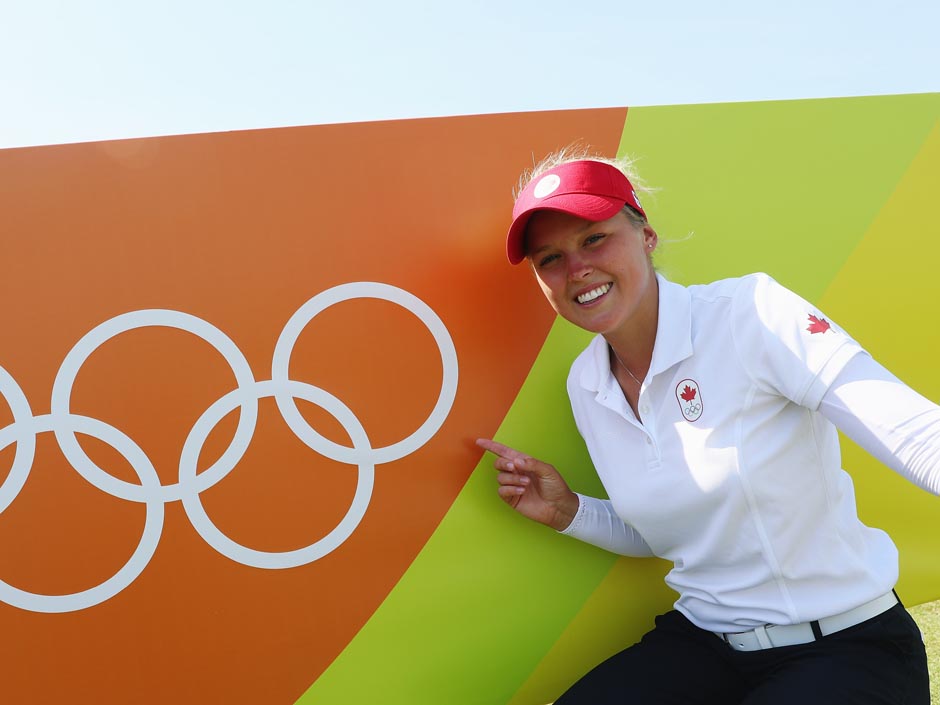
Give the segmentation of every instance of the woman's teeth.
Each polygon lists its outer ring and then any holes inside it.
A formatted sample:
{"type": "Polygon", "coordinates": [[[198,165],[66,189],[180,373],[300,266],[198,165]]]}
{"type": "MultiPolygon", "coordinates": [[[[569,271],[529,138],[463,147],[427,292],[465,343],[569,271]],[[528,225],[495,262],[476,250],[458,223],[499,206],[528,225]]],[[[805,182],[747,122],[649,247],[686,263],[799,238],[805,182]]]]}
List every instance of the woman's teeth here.
{"type": "Polygon", "coordinates": [[[592,301],[608,292],[612,285],[611,283],[607,283],[578,296],[576,299],[579,304],[583,304],[592,301]]]}

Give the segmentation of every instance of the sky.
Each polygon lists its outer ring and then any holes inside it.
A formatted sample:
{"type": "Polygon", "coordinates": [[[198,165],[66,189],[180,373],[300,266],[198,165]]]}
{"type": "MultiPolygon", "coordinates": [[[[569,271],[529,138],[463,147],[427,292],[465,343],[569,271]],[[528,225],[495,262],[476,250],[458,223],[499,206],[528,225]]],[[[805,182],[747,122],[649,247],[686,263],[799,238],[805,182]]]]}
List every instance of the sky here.
{"type": "Polygon", "coordinates": [[[888,3],[867,0],[703,1],[478,0],[468,1],[239,0],[0,0],[0,148],[160,135],[345,122],[519,111],[940,92],[940,2],[929,0],[888,3]]]}

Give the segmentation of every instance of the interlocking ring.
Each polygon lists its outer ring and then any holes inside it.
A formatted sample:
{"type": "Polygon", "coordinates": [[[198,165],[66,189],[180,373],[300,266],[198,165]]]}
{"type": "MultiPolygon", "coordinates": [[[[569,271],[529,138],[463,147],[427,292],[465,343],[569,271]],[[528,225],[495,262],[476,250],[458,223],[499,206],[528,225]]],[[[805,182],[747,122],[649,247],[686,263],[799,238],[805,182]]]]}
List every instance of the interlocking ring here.
{"type": "MultiPolygon", "coordinates": [[[[335,287],[312,298],[295,313],[284,327],[275,347],[272,366],[272,378],[276,383],[288,380],[290,357],[299,334],[316,315],[335,303],[354,298],[376,298],[399,304],[416,315],[431,333],[440,351],[443,367],[442,387],[435,406],[424,423],[408,437],[392,445],[372,450],[374,463],[387,463],[404,457],[423,445],[434,435],[447,415],[456,393],[457,381],[457,362],[456,351],[446,328],[434,312],[423,302],[413,295],[400,289],[377,283],[352,283],[335,287]]],[[[352,464],[358,463],[359,451],[333,442],[317,433],[300,414],[290,395],[277,392],[275,398],[282,416],[293,432],[311,448],[323,455],[337,461],[352,464]]]]}
{"type": "MultiPolygon", "coordinates": [[[[43,595],[22,590],[0,580],[0,600],[21,609],[38,612],[57,613],[74,611],[93,606],[113,597],[133,582],[147,566],[159,542],[164,518],[164,503],[154,491],[144,501],[146,505],[145,526],[138,545],[128,562],[110,578],[92,588],[80,592],[61,595],[43,595]]],[[[159,478],[150,460],[138,445],[116,428],[99,420],[83,416],[70,414],[64,417],[48,414],[17,422],[0,431],[0,451],[26,433],[30,434],[33,445],[37,433],[66,429],[71,433],[82,433],[109,444],[127,460],[140,479],[143,487],[153,490],[159,486],[159,478]]],[[[25,481],[24,476],[15,489],[21,489],[25,481]]]]}
{"type": "Polygon", "coordinates": [[[284,569],[312,563],[336,549],[356,530],[368,507],[374,486],[375,466],[403,458],[426,444],[437,432],[450,412],[457,391],[458,369],[456,350],[446,327],[432,309],[414,295],[388,284],[359,282],[334,287],[311,298],[289,319],[278,339],[272,359],[272,380],[255,381],[244,355],[229,337],[204,320],[178,311],[156,309],[128,312],[102,323],[80,339],[64,359],[53,384],[50,414],[34,416],[26,396],[11,375],[0,366],[0,392],[12,411],[13,423],[0,430],[0,451],[15,442],[16,450],[10,471],[0,487],[0,514],[15,500],[27,480],[35,458],[36,434],[52,431],[68,462],[80,475],[98,489],[119,499],[146,504],[146,519],[139,544],[127,562],[112,577],[85,591],[62,595],[44,595],[25,591],[0,580],[0,600],[16,607],[37,612],[67,612],[88,608],[112,598],[132,583],[148,565],[161,537],[166,503],[180,500],[197,533],[217,552],[244,565],[267,569],[284,569]],[[388,446],[373,448],[358,418],[344,403],[323,389],[288,378],[290,358],[299,335],[316,315],[332,305],[354,298],[376,298],[398,304],[418,317],[431,333],[439,349],[443,370],[441,392],[427,419],[408,437],[388,446]],[[81,367],[98,347],[123,332],[150,326],[177,328],[202,338],[224,357],[234,375],[237,387],[212,404],[195,423],[182,446],[176,483],[163,485],[149,457],[132,439],[109,423],[70,412],[71,391],[81,367]],[[226,477],[244,456],[256,427],[259,399],[273,397],[288,426],[310,449],[334,461],[358,466],[357,487],[349,509],[333,531],[304,548],[280,552],[258,551],[235,542],[217,528],[203,508],[200,494],[226,477]],[[141,484],[120,480],[96,465],[79,444],[75,434],[88,435],[112,446],[129,462],[141,484]],[[222,418],[239,408],[239,419],[232,441],[220,457],[207,469],[197,473],[197,462],[206,439],[222,418]],[[319,406],[336,418],[351,439],[351,447],[335,443],[315,431],[299,412],[294,401],[296,397],[319,406]]]}
{"type": "MultiPolygon", "coordinates": [[[[251,389],[255,381],[248,362],[235,344],[222,332],[210,324],[192,315],[170,310],[141,310],[120,315],[99,325],[80,339],[64,359],[53,385],[51,407],[53,416],[67,417],[70,413],[71,392],[79,370],[97,348],[110,339],[122,333],[145,327],[166,327],[179,329],[200,337],[211,345],[222,355],[234,373],[238,391],[251,389]]],[[[167,502],[181,499],[183,491],[179,483],[154,488],[126,482],[107,473],[96,465],[80,446],[73,432],[66,427],[53,429],[58,443],[67,460],[80,475],[95,487],[118,498],[138,502],[147,501],[149,492],[157,491],[161,500],[167,502]]],[[[232,469],[243,456],[253,435],[257,418],[257,400],[246,391],[241,397],[241,412],[233,440],[220,458],[208,469],[200,474],[198,483],[202,491],[214,485],[232,469]]]]}

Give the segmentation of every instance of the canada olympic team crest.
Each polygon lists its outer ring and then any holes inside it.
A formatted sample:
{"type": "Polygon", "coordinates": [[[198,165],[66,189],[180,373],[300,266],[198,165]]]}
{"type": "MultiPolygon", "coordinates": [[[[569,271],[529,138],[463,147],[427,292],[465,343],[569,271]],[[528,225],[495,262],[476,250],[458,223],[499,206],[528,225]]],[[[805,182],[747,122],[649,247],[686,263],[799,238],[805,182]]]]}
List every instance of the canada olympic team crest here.
{"type": "Polygon", "coordinates": [[[675,392],[682,416],[689,422],[695,422],[700,418],[703,412],[703,403],[700,388],[697,382],[691,379],[684,379],[677,384],[675,392]]]}

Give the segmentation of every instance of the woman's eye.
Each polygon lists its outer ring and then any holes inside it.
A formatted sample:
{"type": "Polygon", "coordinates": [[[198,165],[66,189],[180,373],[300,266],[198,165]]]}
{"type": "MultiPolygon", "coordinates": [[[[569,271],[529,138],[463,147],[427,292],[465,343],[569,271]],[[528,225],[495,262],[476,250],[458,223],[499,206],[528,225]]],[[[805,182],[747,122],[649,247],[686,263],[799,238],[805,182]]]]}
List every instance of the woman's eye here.
{"type": "Polygon", "coordinates": [[[538,260],[538,266],[541,268],[549,265],[556,260],[557,260],[558,256],[557,254],[550,254],[552,255],[547,255],[538,260]]]}
{"type": "Polygon", "coordinates": [[[585,244],[587,245],[594,244],[598,242],[604,238],[604,234],[592,234],[585,239],[585,244]]]}

